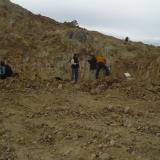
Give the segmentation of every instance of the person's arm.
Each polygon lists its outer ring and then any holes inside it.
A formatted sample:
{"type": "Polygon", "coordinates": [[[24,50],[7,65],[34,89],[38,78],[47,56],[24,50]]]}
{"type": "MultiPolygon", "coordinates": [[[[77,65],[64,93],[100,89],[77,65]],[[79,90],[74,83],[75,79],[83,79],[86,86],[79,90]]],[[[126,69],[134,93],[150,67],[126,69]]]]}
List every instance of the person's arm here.
{"type": "Polygon", "coordinates": [[[71,60],[71,65],[75,65],[78,64],[74,62],[74,59],[71,60]]]}

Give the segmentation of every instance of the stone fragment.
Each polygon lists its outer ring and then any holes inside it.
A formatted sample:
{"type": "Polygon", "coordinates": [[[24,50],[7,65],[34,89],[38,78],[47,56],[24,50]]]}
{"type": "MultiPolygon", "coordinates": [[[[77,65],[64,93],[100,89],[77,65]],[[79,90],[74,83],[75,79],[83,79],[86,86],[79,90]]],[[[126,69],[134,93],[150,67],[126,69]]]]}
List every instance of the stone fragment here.
{"type": "Polygon", "coordinates": [[[101,159],[99,160],[111,160],[111,156],[107,153],[102,153],[104,154],[101,154],[99,158],[101,159]]]}

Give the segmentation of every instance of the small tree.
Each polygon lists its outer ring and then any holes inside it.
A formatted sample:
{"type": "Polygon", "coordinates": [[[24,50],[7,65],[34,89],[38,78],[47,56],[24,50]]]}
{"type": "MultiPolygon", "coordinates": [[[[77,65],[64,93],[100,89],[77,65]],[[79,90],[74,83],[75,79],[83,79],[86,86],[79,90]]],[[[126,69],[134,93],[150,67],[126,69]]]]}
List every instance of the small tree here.
{"type": "Polygon", "coordinates": [[[78,23],[77,20],[74,20],[70,22],[66,22],[65,20],[64,24],[71,27],[78,27],[78,23]]]}
{"type": "Polygon", "coordinates": [[[72,22],[71,20],[71,24],[74,26],[78,26],[78,21],[77,20],[73,20],[72,22]]]}

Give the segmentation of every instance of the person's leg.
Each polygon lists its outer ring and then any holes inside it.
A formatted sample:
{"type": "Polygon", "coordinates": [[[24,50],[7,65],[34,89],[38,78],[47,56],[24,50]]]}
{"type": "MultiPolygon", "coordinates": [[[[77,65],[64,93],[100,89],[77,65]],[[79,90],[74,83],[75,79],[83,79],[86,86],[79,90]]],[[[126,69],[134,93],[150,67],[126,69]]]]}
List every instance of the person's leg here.
{"type": "Polygon", "coordinates": [[[108,66],[106,66],[105,63],[103,67],[105,71],[105,75],[108,76],[110,75],[110,72],[108,66]]]}
{"type": "Polygon", "coordinates": [[[2,79],[6,79],[6,76],[5,75],[1,75],[0,78],[0,79],[4,80],[2,79]]]}
{"type": "Polygon", "coordinates": [[[71,79],[73,82],[75,79],[75,70],[76,69],[72,68],[72,72],[71,79]]]}
{"type": "Polygon", "coordinates": [[[99,72],[101,68],[100,64],[97,64],[96,75],[96,79],[98,79],[99,73],[99,72]]]}
{"type": "Polygon", "coordinates": [[[76,68],[75,71],[75,82],[79,81],[78,80],[78,68],[76,68]]]}

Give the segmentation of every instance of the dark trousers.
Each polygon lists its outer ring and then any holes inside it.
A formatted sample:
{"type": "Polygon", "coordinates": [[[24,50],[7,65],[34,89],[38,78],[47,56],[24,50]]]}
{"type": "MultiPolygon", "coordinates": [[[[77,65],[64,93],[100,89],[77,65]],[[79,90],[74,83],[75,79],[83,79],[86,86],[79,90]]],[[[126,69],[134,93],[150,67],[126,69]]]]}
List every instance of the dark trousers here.
{"type": "Polygon", "coordinates": [[[72,78],[71,76],[72,81],[73,81],[77,82],[78,78],[78,68],[72,68],[72,78]]]}
{"type": "Polygon", "coordinates": [[[6,79],[6,76],[4,75],[0,75],[0,79],[6,79]]]}
{"type": "Polygon", "coordinates": [[[105,71],[105,75],[108,76],[110,75],[110,72],[108,66],[107,66],[103,63],[99,62],[101,63],[97,63],[96,75],[96,79],[98,79],[100,70],[103,69],[105,71]]]}

